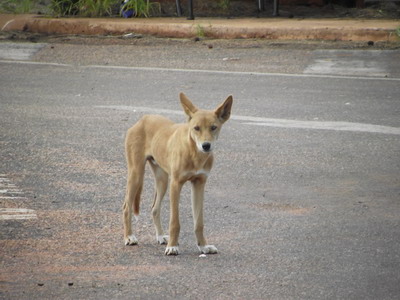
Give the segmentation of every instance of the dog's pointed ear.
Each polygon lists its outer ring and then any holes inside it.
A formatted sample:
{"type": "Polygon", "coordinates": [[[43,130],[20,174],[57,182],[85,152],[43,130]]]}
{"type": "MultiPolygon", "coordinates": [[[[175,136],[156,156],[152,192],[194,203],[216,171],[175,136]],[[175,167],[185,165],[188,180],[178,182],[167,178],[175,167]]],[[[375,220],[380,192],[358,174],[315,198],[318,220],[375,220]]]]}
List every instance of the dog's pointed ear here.
{"type": "Polygon", "coordinates": [[[230,117],[232,104],[233,102],[233,98],[231,94],[215,111],[215,113],[220,120],[222,122],[226,122],[230,117]]]}
{"type": "Polygon", "coordinates": [[[184,111],[188,117],[188,121],[189,120],[192,118],[193,114],[197,112],[198,110],[198,108],[194,105],[193,104],[184,93],[181,92],[180,94],[180,98],[181,104],[184,110],[184,111]]]}

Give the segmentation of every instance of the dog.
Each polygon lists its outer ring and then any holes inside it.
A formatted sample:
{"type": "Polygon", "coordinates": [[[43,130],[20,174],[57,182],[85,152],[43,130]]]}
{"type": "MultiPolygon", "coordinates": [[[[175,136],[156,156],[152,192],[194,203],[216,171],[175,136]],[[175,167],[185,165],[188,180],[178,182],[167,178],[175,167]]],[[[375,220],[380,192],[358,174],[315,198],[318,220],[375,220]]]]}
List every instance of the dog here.
{"type": "Polygon", "coordinates": [[[180,93],[180,101],[184,111],[188,118],[187,123],[177,124],[160,115],[145,115],[134,125],[128,130],[125,141],[125,147],[128,170],[126,193],[123,207],[124,239],[125,245],[135,245],[139,242],[132,231],[132,212],[136,218],[139,214],[140,199],[142,188],[146,161],[149,163],[155,178],[155,194],[152,209],[152,215],[156,231],[156,237],[159,244],[167,244],[165,255],[179,255],[178,241],[180,229],[179,214],[179,203],[181,190],[185,182],[190,181],[192,186],[192,207],[194,223],[194,231],[196,236],[198,249],[204,254],[214,254],[218,252],[216,246],[207,244],[203,231],[203,213],[204,189],[208,176],[213,164],[213,151],[222,126],[230,117],[233,99],[231,95],[213,111],[199,109],[189,100],[185,94],[180,93]],[[161,224],[160,213],[161,203],[169,184],[170,192],[170,208],[169,235],[165,235],[161,224]]]}

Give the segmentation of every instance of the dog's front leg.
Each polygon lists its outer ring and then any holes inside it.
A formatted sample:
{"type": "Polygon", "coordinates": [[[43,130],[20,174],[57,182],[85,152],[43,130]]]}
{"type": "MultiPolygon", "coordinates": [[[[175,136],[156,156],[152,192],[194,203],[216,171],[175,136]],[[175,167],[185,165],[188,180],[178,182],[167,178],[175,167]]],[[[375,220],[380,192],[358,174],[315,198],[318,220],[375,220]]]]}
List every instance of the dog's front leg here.
{"type": "Polygon", "coordinates": [[[165,255],[178,255],[179,253],[178,242],[180,229],[179,214],[179,205],[180,195],[183,184],[176,179],[172,177],[170,185],[170,211],[169,234],[169,239],[167,247],[165,251],[165,255]]]}
{"type": "Polygon", "coordinates": [[[197,178],[192,181],[192,205],[194,224],[194,229],[197,241],[198,247],[201,253],[208,254],[216,254],[218,251],[216,247],[212,245],[208,245],[204,236],[203,206],[204,200],[204,190],[206,182],[206,176],[201,177],[197,178]]]}

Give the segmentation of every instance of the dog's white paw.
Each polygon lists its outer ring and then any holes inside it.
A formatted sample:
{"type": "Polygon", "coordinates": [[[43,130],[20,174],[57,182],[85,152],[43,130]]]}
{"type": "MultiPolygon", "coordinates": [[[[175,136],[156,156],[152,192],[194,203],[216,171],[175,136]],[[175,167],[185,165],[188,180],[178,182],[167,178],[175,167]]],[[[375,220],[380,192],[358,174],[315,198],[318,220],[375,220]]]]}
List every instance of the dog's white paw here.
{"type": "Polygon", "coordinates": [[[218,249],[213,245],[207,245],[203,246],[198,246],[199,249],[202,254],[216,254],[218,253],[218,249]]]}
{"type": "Polygon", "coordinates": [[[165,255],[177,255],[179,254],[179,250],[178,246],[175,246],[171,247],[167,247],[165,251],[165,255]]]}
{"type": "Polygon", "coordinates": [[[162,245],[165,244],[167,244],[168,243],[169,235],[161,235],[157,236],[157,242],[162,245]]]}
{"type": "Polygon", "coordinates": [[[125,245],[136,245],[138,244],[138,240],[137,239],[134,235],[131,235],[125,238],[125,245]]]}

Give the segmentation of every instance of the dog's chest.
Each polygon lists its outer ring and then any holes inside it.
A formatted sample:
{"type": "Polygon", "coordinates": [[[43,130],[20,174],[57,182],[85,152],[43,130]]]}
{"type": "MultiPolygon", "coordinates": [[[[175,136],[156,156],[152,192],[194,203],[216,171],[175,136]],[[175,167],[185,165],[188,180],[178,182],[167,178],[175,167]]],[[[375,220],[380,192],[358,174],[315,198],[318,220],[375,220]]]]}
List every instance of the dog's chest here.
{"type": "Polygon", "coordinates": [[[194,172],[193,171],[193,176],[203,175],[208,176],[209,172],[209,171],[203,169],[199,169],[201,170],[198,170],[194,172]]]}
{"type": "Polygon", "coordinates": [[[204,169],[198,169],[200,170],[188,171],[183,173],[182,176],[184,180],[192,180],[196,177],[203,176],[208,177],[209,173],[209,171],[204,169]]]}

